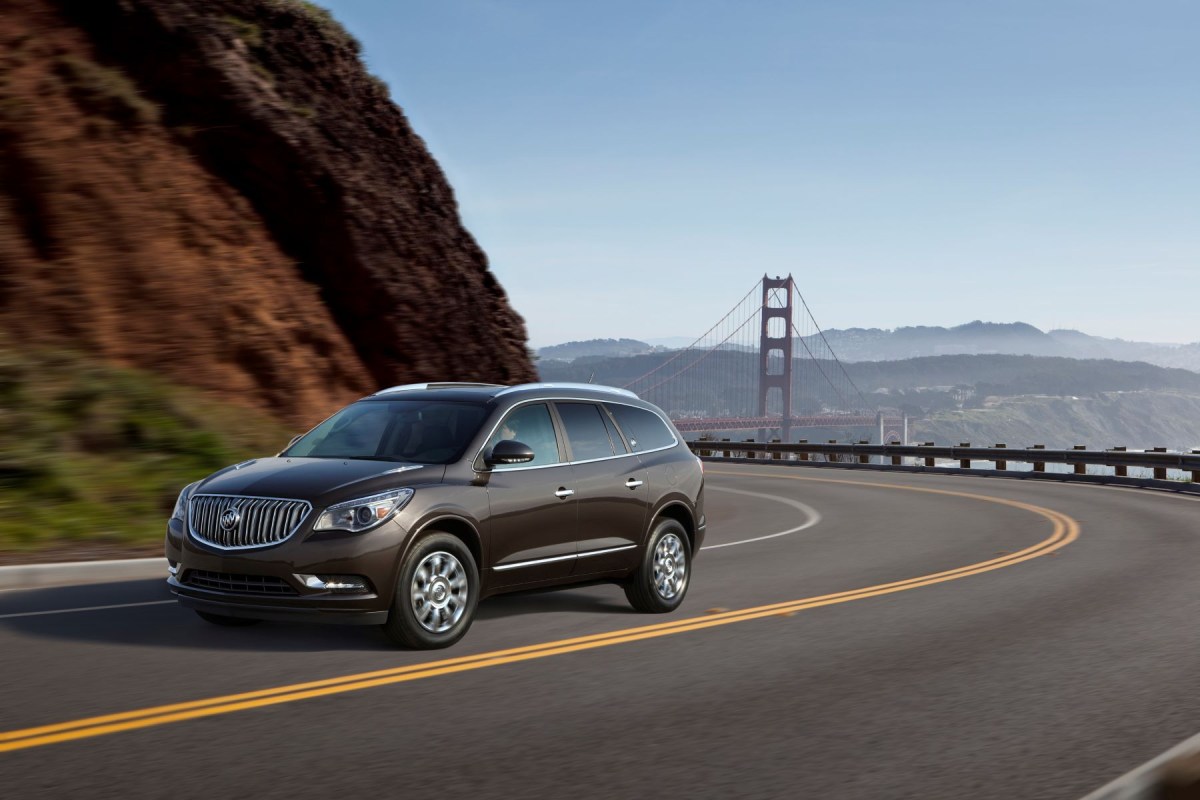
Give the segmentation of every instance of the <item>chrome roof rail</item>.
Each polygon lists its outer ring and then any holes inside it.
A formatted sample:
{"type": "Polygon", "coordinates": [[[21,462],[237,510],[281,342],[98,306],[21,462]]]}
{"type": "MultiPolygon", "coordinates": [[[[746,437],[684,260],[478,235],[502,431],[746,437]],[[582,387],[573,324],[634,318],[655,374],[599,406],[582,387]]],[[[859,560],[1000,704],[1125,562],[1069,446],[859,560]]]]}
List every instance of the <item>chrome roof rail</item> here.
{"type": "Polygon", "coordinates": [[[586,390],[615,394],[635,398],[639,398],[635,393],[627,389],[596,384],[564,382],[546,382],[542,383],[535,383],[521,384],[507,387],[496,393],[496,397],[517,391],[548,389],[586,390]]]}
{"type": "Polygon", "coordinates": [[[478,382],[432,382],[428,383],[419,383],[393,386],[376,392],[370,396],[409,391],[466,388],[503,388],[502,384],[478,382]]]}

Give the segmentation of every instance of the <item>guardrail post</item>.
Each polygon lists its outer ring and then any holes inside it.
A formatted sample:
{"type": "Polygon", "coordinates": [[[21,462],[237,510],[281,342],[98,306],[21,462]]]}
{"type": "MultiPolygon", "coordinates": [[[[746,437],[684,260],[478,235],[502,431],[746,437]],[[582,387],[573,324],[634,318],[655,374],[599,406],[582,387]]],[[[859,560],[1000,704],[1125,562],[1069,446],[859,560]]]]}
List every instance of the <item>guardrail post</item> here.
{"type": "MultiPolygon", "coordinates": [[[[1200,470],[1191,470],[1191,479],[1193,483],[1200,483],[1200,470]]],[[[1193,455],[1200,455],[1200,449],[1191,451],[1193,455]]]]}
{"type": "MultiPolygon", "coordinates": [[[[862,464],[866,464],[870,463],[870,456],[863,454],[859,454],[858,459],[858,463],[862,464]]],[[[858,444],[865,445],[869,444],[868,440],[859,440],[858,444]]]]}
{"type": "MultiPolygon", "coordinates": [[[[1078,463],[1073,465],[1074,467],[1074,474],[1079,475],[1086,475],[1086,464],[1078,463]]],[[[1072,448],[1075,450],[1087,450],[1087,445],[1076,445],[1072,448]]]]}
{"type": "MultiPolygon", "coordinates": [[[[995,460],[995,468],[998,470],[1007,470],[1007,460],[995,460]]],[[[1003,443],[999,443],[994,445],[995,448],[1000,449],[1005,449],[1007,445],[1003,443]]]]}
{"type": "MultiPolygon", "coordinates": [[[[776,451],[770,456],[775,460],[781,460],[783,455],[781,451],[776,451]]],[[[771,444],[778,444],[782,441],[777,438],[771,440],[771,444]]]]}
{"type": "MultiPolygon", "coordinates": [[[[728,448],[723,451],[723,457],[727,459],[731,457],[731,452],[728,448]]],[[[721,439],[721,443],[726,443],[730,442],[730,439],[726,438],[721,439]]]]}
{"type": "MultiPolygon", "coordinates": [[[[1127,466],[1123,465],[1116,465],[1114,468],[1114,474],[1118,477],[1127,477],[1127,466]]],[[[1127,446],[1115,446],[1112,451],[1119,452],[1127,452],[1127,446]]]]}
{"type": "MultiPolygon", "coordinates": [[[[1033,467],[1033,472],[1045,472],[1045,462],[1034,462],[1033,467]]],[[[1045,445],[1041,444],[1034,444],[1029,448],[1040,450],[1045,449],[1045,445]]]]}
{"type": "MultiPolygon", "coordinates": [[[[744,454],[746,458],[753,459],[757,458],[758,456],[757,452],[750,450],[746,450],[744,454]]],[[[753,438],[743,440],[747,443],[755,443],[756,440],[753,438]]]]}
{"type": "MultiPolygon", "coordinates": [[[[809,454],[806,452],[798,452],[797,455],[797,460],[805,462],[809,461],[809,454]]],[[[800,439],[796,444],[808,444],[808,440],[804,439],[800,439]]]]}
{"type": "MultiPolygon", "coordinates": [[[[960,459],[960,468],[965,469],[970,469],[971,465],[970,459],[960,459]]],[[[972,445],[968,442],[964,443],[961,443],[957,446],[964,448],[968,448],[972,445]]]]}
{"type": "MultiPolygon", "coordinates": [[[[927,457],[925,460],[925,467],[935,467],[935,460],[931,457],[927,457]]],[[[925,442],[924,445],[930,447],[934,446],[934,442],[925,442]]]]}
{"type": "MultiPolygon", "coordinates": [[[[1163,467],[1153,467],[1153,477],[1157,480],[1167,480],[1167,468],[1163,467]]],[[[1152,452],[1159,453],[1167,453],[1167,447],[1154,447],[1152,452]]]]}
{"type": "Polygon", "coordinates": [[[891,455],[891,466],[901,466],[903,462],[902,456],[898,455],[891,455]]]}

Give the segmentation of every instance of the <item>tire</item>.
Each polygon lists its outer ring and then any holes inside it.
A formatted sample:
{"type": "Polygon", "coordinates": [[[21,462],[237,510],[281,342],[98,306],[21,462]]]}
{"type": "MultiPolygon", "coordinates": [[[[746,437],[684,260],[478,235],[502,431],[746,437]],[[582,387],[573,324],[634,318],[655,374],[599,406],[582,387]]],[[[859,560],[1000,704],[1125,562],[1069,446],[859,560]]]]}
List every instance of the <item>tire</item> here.
{"type": "Polygon", "coordinates": [[[692,556],[689,540],[683,525],[672,519],[663,519],[654,528],[637,571],[624,583],[626,597],[635,610],[645,613],[665,613],[675,610],[681,604],[690,583],[692,556]]]}
{"type": "Polygon", "coordinates": [[[386,635],[396,644],[411,649],[436,649],[448,647],[460,640],[471,626],[479,598],[480,582],[477,565],[470,551],[460,539],[448,534],[435,532],[421,538],[406,556],[401,566],[388,621],[382,627],[386,635]]]}
{"type": "Polygon", "coordinates": [[[254,625],[260,623],[262,620],[250,618],[236,617],[224,615],[198,610],[196,610],[197,615],[207,622],[216,625],[227,627],[245,627],[254,625]]]}

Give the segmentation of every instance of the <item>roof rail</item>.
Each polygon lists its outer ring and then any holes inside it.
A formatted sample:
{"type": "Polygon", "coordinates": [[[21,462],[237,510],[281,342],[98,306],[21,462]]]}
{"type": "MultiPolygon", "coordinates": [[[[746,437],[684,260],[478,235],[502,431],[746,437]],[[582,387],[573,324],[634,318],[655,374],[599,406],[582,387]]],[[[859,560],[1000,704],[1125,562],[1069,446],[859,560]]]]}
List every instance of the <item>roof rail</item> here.
{"type": "Polygon", "coordinates": [[[429,383],[419,383],[393,386],[376,392],[370,396],[375,396],[392,393],[408,391],[465,388],[503,388],[502,384],[478,382],[433,382],[429,383]]]}
{"type": "Polygon", "coordinates": [[[542,383],[535,383],[521,384],[507,387],[496,393],[496,397],[519,390],[556,389],[587,390],[610,393],[635,398],[639,398],[635,393],[627,389],[596,384],[565,382],[546,382],[542,383]]]}

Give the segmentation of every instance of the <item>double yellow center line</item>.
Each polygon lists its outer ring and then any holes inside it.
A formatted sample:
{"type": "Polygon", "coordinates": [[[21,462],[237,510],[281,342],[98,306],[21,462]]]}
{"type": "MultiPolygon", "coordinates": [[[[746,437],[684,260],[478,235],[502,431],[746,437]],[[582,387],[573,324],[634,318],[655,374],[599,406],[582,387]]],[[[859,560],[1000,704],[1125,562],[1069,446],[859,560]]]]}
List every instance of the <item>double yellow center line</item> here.
{"type": "Polygon", "coordinates": [[[1026,503],[970,493],[867,482],[739,471],[728,475],[821,482],[962,497],[1022,509],[1046,518],[1054,526],[1050,536],[1034,545],[1008,555],[951,570],[858,589],[703,616],[491,652],[278,687],[134,710],[0,733],[0,752],[7,752],[325,696],[509,664],[699,630],[773,616],[788,616],[800,611],[905,591],[995,570],[1045,555],[1072,543],[1079,535],[1079,523],[1060,512],[1026,503]]]}

